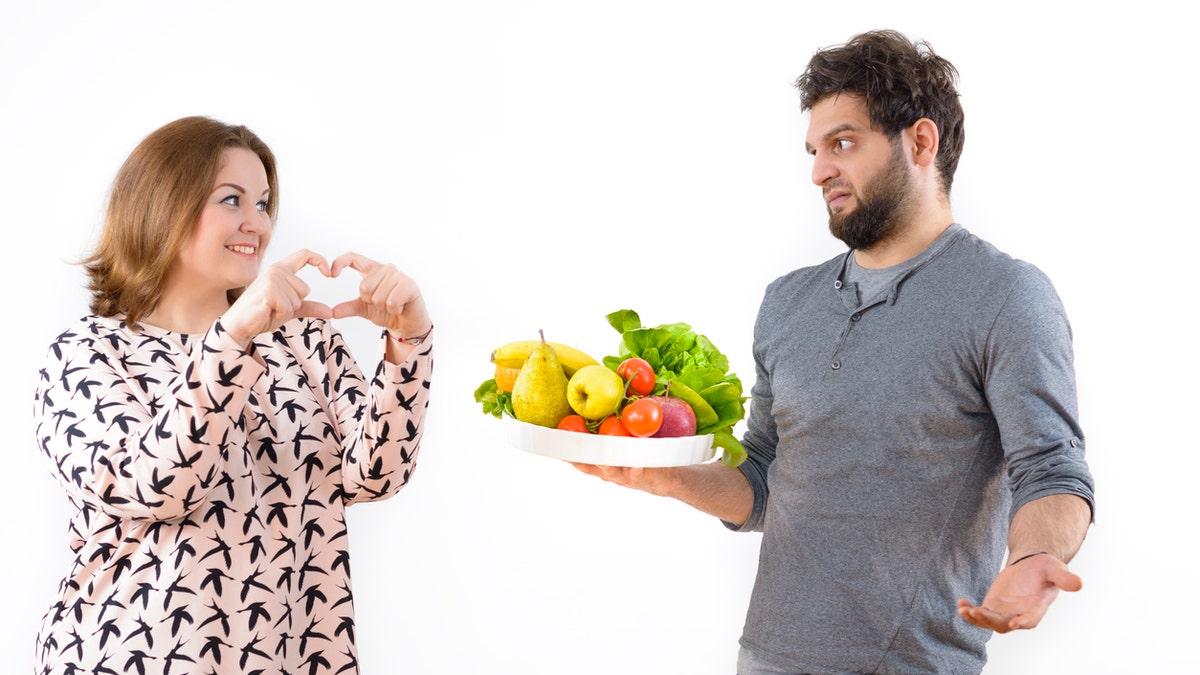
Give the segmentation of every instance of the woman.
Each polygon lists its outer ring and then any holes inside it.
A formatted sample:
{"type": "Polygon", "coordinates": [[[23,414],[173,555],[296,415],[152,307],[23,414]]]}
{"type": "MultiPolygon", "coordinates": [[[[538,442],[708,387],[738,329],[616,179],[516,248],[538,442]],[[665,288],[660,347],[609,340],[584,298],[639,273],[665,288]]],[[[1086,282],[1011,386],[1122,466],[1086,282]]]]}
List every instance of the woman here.
{"type": "Polygon", "coordinates": [[[101,241],[85,263],[93,296],[91,311],[52,342],[35,398],[36,439],[73,506],[69,543],[76,557],[41,625],[36,645],[36,673],[357,673],[354,618],[344,508],[351,503],[389,498],[407,483],[414,468],[429,391],[432,326],[417,285],[394,267],[349,252],[329,262],[315,252],[298,251],[258,273],[277,211],[276,161],[267,146],[246,128],[195,116],[174,121],[149,135],[130,155],[114,180],[101,241]],[[382,327],[379,365],[367,380],[330,320],[361,316],[382,327]],[[308,299],[309,287],[296,274],[308,265],[333,278],[348,268],[362,276],[359,297],[331,306],[308,299]]]}

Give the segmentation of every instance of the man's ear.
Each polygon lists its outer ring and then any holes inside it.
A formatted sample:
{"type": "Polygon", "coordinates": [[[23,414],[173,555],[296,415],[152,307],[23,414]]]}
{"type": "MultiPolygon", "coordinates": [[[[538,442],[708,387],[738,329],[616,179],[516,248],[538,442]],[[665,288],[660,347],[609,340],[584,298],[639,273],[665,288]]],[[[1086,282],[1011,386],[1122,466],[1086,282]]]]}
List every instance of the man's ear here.
{"type": "Polygon", "coordinates": [[[909,140],[911,144],[914,163],[920,166],[934,166],[939,146],[939,133],[936,123],[927,118],[921,118],[908,128],[909,140]]]}

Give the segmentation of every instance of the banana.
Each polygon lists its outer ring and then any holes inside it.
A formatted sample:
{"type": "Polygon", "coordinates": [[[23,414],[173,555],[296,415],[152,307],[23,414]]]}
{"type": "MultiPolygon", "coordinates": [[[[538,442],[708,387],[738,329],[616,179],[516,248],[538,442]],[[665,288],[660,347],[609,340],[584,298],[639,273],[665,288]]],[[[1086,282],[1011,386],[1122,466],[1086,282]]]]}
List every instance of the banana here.
{"type": "MultiPolygon", "coordinates": [[[[535,347],[541,344],[541,340],[525,340],[507,343],[493,350],[491,354],[491,361],[498,366],[521,368],[535,347]]],[[[554,350],[566,376],[570,378],[576,371],[585,366],[599,364],[596,360],[584,352],[573,347],[554,342],[547,342],[554,350]]]]}

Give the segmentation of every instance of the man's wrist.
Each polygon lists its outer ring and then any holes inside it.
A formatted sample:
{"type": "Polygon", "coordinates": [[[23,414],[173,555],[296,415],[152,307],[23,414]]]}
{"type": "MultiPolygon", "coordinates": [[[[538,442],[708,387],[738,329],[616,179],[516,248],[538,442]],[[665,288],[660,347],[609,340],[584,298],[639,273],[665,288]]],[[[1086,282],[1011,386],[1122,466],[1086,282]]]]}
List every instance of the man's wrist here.
{"type": "Polygon", "coordinates": [[[1035,556],[1042,555],[1050,555],[1050,551],[1037,551],[1039,552],[1034,552],[1023,555],[1010,562],[1008,566],[1010,567],[1035,556]]]}

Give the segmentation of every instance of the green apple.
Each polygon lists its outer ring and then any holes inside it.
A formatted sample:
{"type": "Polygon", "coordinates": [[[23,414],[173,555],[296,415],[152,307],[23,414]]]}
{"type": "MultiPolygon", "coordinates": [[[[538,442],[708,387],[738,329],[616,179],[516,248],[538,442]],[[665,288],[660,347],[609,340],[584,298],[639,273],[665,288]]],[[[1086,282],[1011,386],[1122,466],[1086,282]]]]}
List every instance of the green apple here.
{"type": "Polygon", "coordinates": [[[567,399],[572,409],[584,418],[591,420],[599,420],[616,412],[624,394],[625,384],[620,375],[603,365],[588,365],[576,371],[569,380],[567,388],[567,399]]]}

